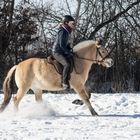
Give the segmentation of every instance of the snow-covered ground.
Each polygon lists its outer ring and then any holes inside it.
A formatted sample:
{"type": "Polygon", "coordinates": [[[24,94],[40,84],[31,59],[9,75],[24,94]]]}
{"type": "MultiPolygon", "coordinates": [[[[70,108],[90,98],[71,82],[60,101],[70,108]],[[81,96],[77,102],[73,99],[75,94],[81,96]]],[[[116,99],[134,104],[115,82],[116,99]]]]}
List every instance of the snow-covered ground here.
{"type": "MultiPolygon", "coordinates": [[[[123,94],[92,94],[91,101],[93,106],[100,116],[96,117],[91,116],[88,110],[85,105],[81,106],[72,104],[72,101],[78,98],[78,95],[74,94],[44,94],[43,97],[44,101],[40,104],[36,103],[34,99],[34,95],[26,95],[22,100],[20,104],[18,114],[13,112],[13,105],[11,101],[6,111],[0,114],[0,140],[140,140],[140,94],[127,94],[121,93],[123,94]]],[[[0,93],[0,104],[2,101],[3,95],[0,93]]]]}

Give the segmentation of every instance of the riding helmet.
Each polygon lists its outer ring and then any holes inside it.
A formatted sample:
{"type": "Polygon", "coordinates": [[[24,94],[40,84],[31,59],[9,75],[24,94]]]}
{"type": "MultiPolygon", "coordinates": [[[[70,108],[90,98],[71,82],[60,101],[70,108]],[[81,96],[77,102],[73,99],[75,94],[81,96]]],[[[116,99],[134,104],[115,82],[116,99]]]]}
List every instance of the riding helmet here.
{"type": "Polygon", "coordinates": [[[75,21],[75,19],[70,15],[65,15],[62,20],[64,22],[75,21]]]}

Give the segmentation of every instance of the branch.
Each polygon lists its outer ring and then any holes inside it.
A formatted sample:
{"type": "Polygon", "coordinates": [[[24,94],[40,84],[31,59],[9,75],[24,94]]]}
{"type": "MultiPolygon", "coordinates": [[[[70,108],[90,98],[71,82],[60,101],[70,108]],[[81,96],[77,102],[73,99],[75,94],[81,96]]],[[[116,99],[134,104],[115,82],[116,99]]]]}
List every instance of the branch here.
{"type": "Polygon", "coordinates": [[[77,25],[79,15],[81,6],[81,0],[77,0],[77,6],[75,19],[75,24],[77,25]]]}
{"type": "Polygon", "coordinates": [[[66,4],[70,14],[71,16],[71,12],[69,4],[67,0],[66,0],[66,4]]]}
{"type": "Polygon", "coordinates": [[[129,10],[136,5],[140,3],[140,0],[137,0],[137,1],[133,3],[129,6],[123,11],[117,14],[117,15],[110,19],[98,25],[93,32],[92,31],[89,37],[89,39],[92,39],[99,30],[106,25],[112,22],[113,21],[114,21],[118,18],[124,14],[129,10]]]}

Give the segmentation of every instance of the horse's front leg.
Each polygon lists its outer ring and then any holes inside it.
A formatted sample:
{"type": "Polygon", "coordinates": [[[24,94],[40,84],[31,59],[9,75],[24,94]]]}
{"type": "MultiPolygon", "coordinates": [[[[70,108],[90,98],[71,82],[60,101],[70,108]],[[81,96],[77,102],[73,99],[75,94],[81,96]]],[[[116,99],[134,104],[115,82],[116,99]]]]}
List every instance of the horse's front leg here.
{"type": "Polygon", "coordinates": [[[98,116],[97,112],[95,111],[93,107],[92,107],[90,102],[89,99],[85,99],[84,102],[88,107],[90,111],[93,116],[98,116]]]}
{"type": "MultiPolygon", "coordinates": [[[[76,99],[71,103],[78,105],[83,105],[84,104],[83,100],[77,99],[76,99]]],[[[91,93],[87,92],[85,85],[84,87],[86,91],[86,93],[88,97],[89,100],[91,96],[91,93]]]]}
{"type": "Polygon", "coordinates": [[[89,100],[90,99],[90,95],[89,97],[88,95],[84,87],[85,86],[79,86],[79,88],[77,88],[75,87],[76,92],[80,95],[81,98],[88,108],[93,116],[98,115],[92,106],[89,100]]]}

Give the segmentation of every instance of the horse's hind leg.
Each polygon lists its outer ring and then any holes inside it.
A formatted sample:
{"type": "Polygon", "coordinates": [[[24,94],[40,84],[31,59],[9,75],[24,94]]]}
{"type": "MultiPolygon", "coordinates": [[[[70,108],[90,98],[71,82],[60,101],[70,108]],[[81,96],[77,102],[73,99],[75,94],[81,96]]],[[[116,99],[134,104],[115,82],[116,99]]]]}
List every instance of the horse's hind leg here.
{"type": "Polygon", "coordinates": [[[74,88],[76,91],[80,96],[83,101],[87,106],[93,116],[96,115],[98,115],[94,109],[93,108],[89,100],[90,99],[90,95],[89,97],[88,94],[84,86],[80,85],[80,86],[74,88]]]}
{"type": "Polygon", "coordinates": [[[35,100],[38,102],[42,102],[42,90],[33,90],[35,95],[35,100]]]}
{"type": "Polygon", "coordinates": [[[13,98],[15,111],[18,111],[18,107],[19,103],[23,97],[29,89],[25,88],[27,89],[23,88],[18,88],[18,90],[16,96],[13,98]]]}

